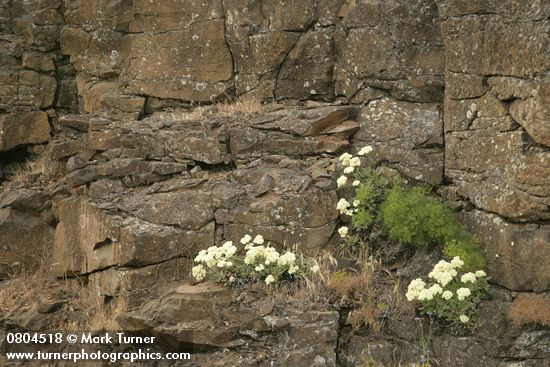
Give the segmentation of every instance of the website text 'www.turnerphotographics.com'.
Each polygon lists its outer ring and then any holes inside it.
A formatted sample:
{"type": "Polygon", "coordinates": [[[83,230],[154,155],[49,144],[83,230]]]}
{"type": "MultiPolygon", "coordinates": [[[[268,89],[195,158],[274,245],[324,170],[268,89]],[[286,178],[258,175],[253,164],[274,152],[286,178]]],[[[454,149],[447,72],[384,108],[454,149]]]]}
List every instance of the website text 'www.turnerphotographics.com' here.
{"type": "Polygon", "coordinates": [[[159,346],[155,344],[157,338],[149,335],[130,335],[120,332],[105,332],[101,333],[87,332],[78,332],[64,333],[60,332],[46,333],[22,332],[18,333],[8,333],[2,342],[3,346],[2,351],[7,361],[14,362],[50,361],[48,362],[64,361],[77,363],[86,361],[109,362],[141,362],[159,360],[184,361],[191,359],[191,353],[174,351],[170,352],[159,350],[159,346]]]}

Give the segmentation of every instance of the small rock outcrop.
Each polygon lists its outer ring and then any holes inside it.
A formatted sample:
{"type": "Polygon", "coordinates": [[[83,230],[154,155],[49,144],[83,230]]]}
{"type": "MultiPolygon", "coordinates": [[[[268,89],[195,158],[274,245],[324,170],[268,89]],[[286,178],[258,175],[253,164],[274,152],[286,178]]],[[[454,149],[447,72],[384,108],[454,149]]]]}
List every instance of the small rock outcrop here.
{"type": "MultiPolygon", "coordinates": [[[[298,246],[301,252],[314,256],[332,243],[338,218],[336,186],[333,179],[336,174],[336,155],[348,149],[359,149],[364,143],[358,133],[352,145],[347,137],[370,121],[370,114],[375,102],[359,114],[358,121],[339,121],[312,136],[312,127],[325,125],[329,118],[346,110],[336,106],[285,108],[278,106],[259,114],[227,117],[201,116],[183,112],[157,113],[143,120],[124,123],[110,120],[66,115],[55,125],[58,132],[50,144],[48,155],[50,163],[49,174],[59,178],[53,190],[53,208],[58,220],[53,250],[54,272],[59,276],[89,274],[109,296],[114,283],[144,271],[135,267],[164,267],[173,261],[181,277],[187,277],[192,259],[198,251],[226,239],[236,241],[251,231],[262,235],[275,246],[298,246]],[[104,288],[102,279],[105,272],[111,275],[104,288]]],[[[442,123],[438,113],[410,104],[406,113],[418,116],[418,124],[425,124],[421,117],[432,116],[428,126],[411,126],[411,135],[400,139],[394,148],[380,148],[379,160],[393,156],[395,166],[431,180],[438,180],[442,172],[442,161],[430,160],[437,149],[442,156],[442,148],[420,149],[416,155],[405,161],[400,156],[406,146],[412,147],[427,134],[437,142],[442,123]]],[[[392,138],[396,131],[370,131],[382,142],[392,138]]],[[[397,114],[396,121],[404,116],[397,114]]]]}
{"type": "Polygon", "coordinates": [[[192,363],[197,366],[223,363],[228,366],[267,366],[271,365],[284,366],[336,366],[336,349],[338,338],[339,313],[335,310],[329,310],[296,300],[280,300],[276,303],[261,291],[256,292],[233,292],[227,288],[205,283],[196,286],[182,285],[167,292],[160,298],[145,304],[139,311],[122,314],[117,320],[125,331],[147,330],[172,348],[196,352],[207,349],[208,353],[197,354],[192,363]]]}

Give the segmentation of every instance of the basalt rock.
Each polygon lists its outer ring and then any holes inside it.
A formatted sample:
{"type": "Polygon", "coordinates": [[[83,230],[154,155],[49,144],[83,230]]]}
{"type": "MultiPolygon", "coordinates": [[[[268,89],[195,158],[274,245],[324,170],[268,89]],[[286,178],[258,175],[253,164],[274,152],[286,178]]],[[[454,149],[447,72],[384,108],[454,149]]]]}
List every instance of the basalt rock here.
{"type": "Polygon", "coordinates": [[[547,184],[548,157],[544,124],[536,123],[545,119],[547,115],[548,82],[544,73],[548,70],[548,50],[544,45],[547,40],[540,40],[538,35],[547,33],[550,25],[546,20],[539,21],[544,9],[528,8],[511,0],[502,4],[491,1],[471,7],[461,7],[457,3],[441,1],[440,12],[444,18],[442,29],[447,59],[448,84],[451,91],[456,91],[447,95],[445,106],[446,158],[446,175],[457,184],[460,194],[468,198],[479,208],[499,214],[514,221],[530,221],[549,218],[547,184]],[[460,93],[458,89],[476,91],[472,94],[460,93]],[[527,58],[519,56],[525,51],[531,56],[527,58]],[[467,38],[462,32],[469,29],[467,38]]]}
{"type": "Polygon", "coordinates": [[[24,145],[44,143],[50,139],[50,127],[46,113],[39,111],[34,112],[20,113],[15,113],[4,115],[0,115],[0,152],[10,150],[24,145]]]}
{"type": "Polygon", "coordinates": [[[291,301],[276,305],[264,297],[252,293],[239,295],[226,288],[206,283],[197,286],[182,285],[166,292],[163,298],[144,304],[140,310],[121,315],[116,319],[125,331],[146,330],[173,348],[182,347],[192,351],[206,350],[210,349],[212,353],[205,353],[199,356],[200,360],[193,363],[228,365],[215,352],[224,348],[224,360],[229,359],[231,365],[244,366],[254,362],[258,365],[331,366],[336,365],[336,354],[337,332],[339,312],[319,310],[291,301]],[[258,354],[254,347],[259,344],[266,346],[265,353],[258,354]],[[238,363],[231,362],[236,354],[240,357],[238,363]]]}
{"type": "Polygon", "coordinates": [[[244,233],[262,234],[273,246],[281,247],[299,245],[304,253],[315,254],[330,243],[338,216],[336,209],[337,197],[330,179],[335,171],[335,159],[319,157],[324,154],[336,154],[349,144],[346,131],[357,129],[357,124],[348,120],[337,122],[327,130],[312,135],[310,127],[342,109],[333,105],[310,109],[300,108],[279,109],[243,119],[200,116],[182,112],[158,113],[140,121],[118,122],[109,119],[79,118],[70,115],[59,118],[59,135],[46,152],[56,168],[49,173],[63,185],[53,191],[53,207],[58,223],[53,250],[55,275],[90,275],[107,295],[123,293],[119,278],[136,271],[122,270],[129,267],[153,267],[171,261],[179,261],[182,265],[177,267],[181,278],[189,277],[189,262],[199,250],[228,239],[237,242],[244,233]],[[249,147],[249,136],[258,136],[258,142],[249,147]],[[221,165],[219,170],[208,170],[208,165],[221,165]],[[332,131],[343,124],[339,131],[332,131]],[[204,172],[200,165],[206,165],[204,172]]]}
{"type": "Polygon", "coordinates": [[[366,145],[370,145],[374,148],[373,159],[387,162],[395,167],[404,174],[417,180],[427,182],[433,185],[440,185],[443,181],[443,163],[444,159],[443,150],[443,124],[440,111],[437,104],[425,104],[396,101],[392,99],[385,98],[371,102],[364,107],[358,117],[360,128],[353,138],[353,148],[356,152],[366,145]]]}

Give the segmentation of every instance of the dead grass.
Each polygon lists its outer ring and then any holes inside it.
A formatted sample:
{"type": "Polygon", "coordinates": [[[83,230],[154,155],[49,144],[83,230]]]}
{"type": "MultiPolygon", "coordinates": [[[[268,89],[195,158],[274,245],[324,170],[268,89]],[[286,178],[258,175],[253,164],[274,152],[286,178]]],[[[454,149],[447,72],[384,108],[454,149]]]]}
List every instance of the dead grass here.
{"type": "Polygon", "coordinates": [[[59,283],[51,273],[48,255],[43,254],[37,267],[31,270],[25,269],[18,273],[14,274],[12,278],[3,282],[0,287],[0,309],[5,311],[14,309],[14,308],[23,306],[28,307],[32,307],[36,304],[37,300],[36,296],[38,291],[59,286],[59,283]]]}
{"type": "Polygon", "coordinates": [[[259,99],[251,97],[243,97],[235,99],[223,101],[210,105],[198,106],[181,115],[178,114],[178,118],[188,121],[202,120],[202,119],[214,117],[214,116],[219,117],[250,116],[259,114],[267,110],[267,104],[262,104],[259,99]]]}
{"type": "Polygon", "coordinates": [[[47,154],[39,154],[36,158],[28,160],[20,165],[12,172],[11,179],[14,182],[24,183],[29,175],[36,175],[45,174],[46,170],[47,162],[47,154]]]}
{"type": "Polygon", "coordinates": [[[357,366],[360,367],[387,367],[389,366],[385,366],[381,363],[375,360],[370,355],[366,355],[362,357],[359,365],[357,366]]]}
{"type": "Polygon", "coordinates": [[[215,113],[219,116],[225,117],[229,117],[234,116],[240,114],[249,115],[258,114],[265,111],[265,106],[261,103],[259,99],[245,96],[232,101],[226,101],[218,103],[214,105],[215,109],[215,113]]]}
{"type": "Polygon", "coordinates": [[[39,266],[32,271],[25,270],[15,275],[10,279],[0,283],[0,310],[4,318],[15,311],[36,309],[42,299],[56,300],[56,298],[62,298],[67,301],[67,305],[71,315],[63,315],[67,317],[60,317],[58,329],[70,331],[85,330],[116,330],[120,329],[114,318],[127,309],[125,300],[106,299],[96,290],[91,287],[86,287],[83,279],[76,278],[68,279],[58,279],[51,272],[49,257],[43,256],[39,266]]]}
{"type": "MultiPolygon", "coordinates": [[[[326,296],[326,284],[331,274],[337,266],[337,260],[331,254],[327,252],[318,257],[316,263],[320,267],[317,273],[305,278],[304,281],[287,283],[283,283],[278,288],[270,287],[266,287],[270,295],[274,300],[283,302],[290,299],[304,303],[319,304],[326,304],[328,300],[326,296]]],[[[295,253],[299,253],[296,246],[292,249],[295,253]]]]}
{"type": "Polygon", "coordinates": [[[435,364],[433,365],[427,362],[421,363],[402,364],[400,363],[392,364],[391,366],[382,364],[382,363],[375,360],[370,354],[363,355],[359,363],[358,367],[433,367],[439,364],[435,364]]]}
{"type": "Polygon", "coordinates": [[[306,278],[303,284],[299,288],[294,291],[295,296],[299,296],[303,298],[309,299],[314,302],[325,301],[324,297],[322,296],[323,290],[330,277],[330,274],[333,272],[337,265],[337,260],[330,253],[326,252],[317,258],[316,263],[319,267],[319,271],[311,276],[306,278]]]}
{"type": "Polygon", "coordinates": [[[380,332],[387,318],[412,313],[412,309],[409,303],[405,299],[398,280],[383,268],[381,263],[372,259],[363,262],[360,271],[341,270],[332,274],[326,286],[331,292],[337,303],[352,308],[348,317],[349,323],[356,332],[364,325],[374,332],[380,332]]]}
{"type": "Polygon", "coordinates": [[[116,317],[127,310],[126,303],[123,299],[107,298],[91,287],[84,287],[79,290],[79,294],[78,298],[74,304],[83,314],[82,319],[77,322],[73,321],[65,324],[62,327],[63,330],[83,330],[83,329],[95,331],[111,331],[120,330],[120,325],[115,321],[116,317]]]}
{"type": "Polygon", "coordinates": [[[507,315],[514,325],[520,327],[529,324],[537,324],[543,326],[550,326],[550,294],[545,295],[541,294],[539,295],[520,296],[515,299],[508,309],[507,315]]]}
{"type": "Polygon", "coordinates": [[[325,253],[316,260],[321,270],[316,274],[305,279],[305,282],[298,282],[290,284],[282,284],[279,288],[270,290],[270,295],[276,301],[284,302],[291,299],[308,305],[319,304],[334,304],[351,309],[347,320],[356,332],[364,325],[374,332],[380,332],[387,318],[403,315],[410,315],[415,311],[405,297],[398,280],[382,267],[381,263],[372,259],[364,261],[360,267],[360,271],[349,269],[337,269],[337,260],[329,253],[325,253]]]}

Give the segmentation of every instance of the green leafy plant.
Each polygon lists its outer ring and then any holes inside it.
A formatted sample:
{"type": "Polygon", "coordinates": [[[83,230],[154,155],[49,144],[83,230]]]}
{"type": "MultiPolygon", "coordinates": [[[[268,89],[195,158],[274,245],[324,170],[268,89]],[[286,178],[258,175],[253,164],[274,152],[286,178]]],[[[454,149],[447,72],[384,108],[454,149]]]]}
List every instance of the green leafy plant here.
{"type": "Polygon", "coordinates": [[[345,226],[339,228],[338,232],[342,240],[341,252],[348,255],[353,254],[357,252],[358,244],[362,243],[361,236],[367,233],[376,219],[376,215],[379,206],[385,196],[389,184],[387,179],[376,172],[376,170],[369,168],[360,168],[361,164],[360,156],[364,156],[368,154],[372,151],[372,147],[366,146],[360,150],[357,158],[346,152],[340,156],[340,161],[344,169],[344,173],[337,181],[339,188],[353,198],[350,204],[344,197],[339,201],[337,207],[341,214],[348,215],[351,219],[351,227],[345,226]],[[351,185],[347,184],[351,181],[351,185]]]}
{"type": "Polygon", "coordinates": [[[379,217],[390,238],[419,247],[424,247],[432,241],[438,241],[443,242],[446,238],[451,236],[453,231],[454,222],[452,222],[450,209],[444,205],[436,198],[428,196],[425,189],[421,187],[414,187],[410,189],[404,189],[400,187],[393,187],[390,191],[385,201],[381,205],[379,217]]]}
{"type": "Polygon", "coordinates": [[[457,239],[452,239],[445,242],[444,253],[448,258],[460,257],[464,262],[463,270],[467,271],[474,271],[477,269],[481,269],[485,268],[486,263],[480,243],[470,234],[468,232],[467,234],[457,239]]]}
{"type": "Polygon", "coordinates": [[[375,222],[379,222],[392,240],[423,249],[431,244],[445,244],[444,252],[447,257],[452,258],[458,256],[465,262],[464,269],[468,271],[484,268],[485,261],[480,244],[460,223],[451,209],[438,198],[430,194],[428,189],[418,186],[408,188],[399,183],[390,188],[390,183],[374,169],[361,167],[361,156],[368,155],[373,149],[369,145],[359,150],[357,158],[348,153],[342,154],[339,159],[343,168],[343,175],[338,178],[337,183],[344,196],[353,198],[351,202],[342,197],[336,206],[340,213],[351,218],[351,225],[339,227],[338,232],[342,239],[340,253],[347,255],[359,253],[363,239],[375,222]]]}
{"type": "Polygon", "coordinates": [[[459,222],[450,208],[443,203],[440,199],[430,195],[426,189],[421,187],[405,188],[398,186],[394,186],[380,206],[379,219],[392,239],[421,248],[433,243],[445,243],[444,254],[450,258],[458,256],[464,261],[466,270],[480,269],[486,265],[480,245],[470,233],[466,231],[459,222]]]}
{"type": "Polygon", "coordinates": [[[295,280],[310,275],[319,271],[319,267],[313,260],[298,256],[291,251],[281,254],[274,248],[264,244],[264,238],[258,234],[252,241],[252,236],[246,234],[240,241],[246,252],[238,254],[237,247],[230,241],[225,242],[222,246],[212,246],[205,250],[200,251],[194,261],[198,264],[192,268],[192,275],[199,281],[207,279],[228,285],[238,285],[261,281],[267,284],[278,284],[285,280],[295,280]]]}
{"type": "Polygon", "coordinates": [[[474,326],[478,307],[489,286],[485,272],[481,269],[475,272],[466,272],[462,270],[464,263],[459,257],[455,257],[449,262],[442,260],[435,266],[428,276],[430,280],[426,282],[420,278],[415,279],[409,284],[406,296],[409,301],[419,302],[419,309],[422,313],[439,318],[458,325],[474,326]]]}

